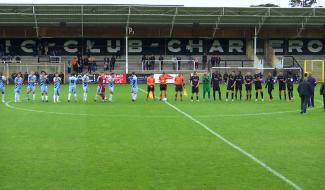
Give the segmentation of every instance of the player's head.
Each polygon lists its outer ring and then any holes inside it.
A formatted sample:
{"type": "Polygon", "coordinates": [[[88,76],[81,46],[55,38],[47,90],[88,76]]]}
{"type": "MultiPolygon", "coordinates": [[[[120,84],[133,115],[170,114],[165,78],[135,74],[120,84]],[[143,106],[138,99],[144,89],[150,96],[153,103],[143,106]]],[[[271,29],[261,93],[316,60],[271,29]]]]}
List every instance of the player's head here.
{"type": "Polygon", "coordinates": [[[132,72],[132,75],[135,76],[135,72],[132,72]]]}
{"type": "Polygon", "coordinates": [[[112,76],[114,76],[114,73],[112,72],[109,74],[112,76]]]}
{"type": "Polygon", "coordinates": [[[193,74],[195,77],[197,74],[196,70],[193,74]]]}
{"type": "Polygon", "coordinates": [[[308,73],[304,73],[304,77],[308,77],[308,73]]]}
{"type": "Polygon", "coordinates": [[[165,75],[165,72],[162,72],[162,75],[165,75]]]}
{"type": "Polygon", "coordinates": [[[311,77],[312,75],[312,73],[309,73],[308,76],[311,77]]]}
{"type": "Polygon", "coordinates": [[[237,74],[240,75],[241,75],[241,71],[237,71],[237,74]]]}
{"type": "Polygon", "coordinates": [[[3,74],[4,73],[0,72],[0,76],[3,76],[3,74]]]}
{"type": "Polygon", "coordinates": [[[32,75],[34,75],[34,72],[32,71],[29,73],[32,75]]]}
{"type": "Polygon", "coordinates": [[[270,72],[268,72],[268,76],[271,77],[272,75],[272,73],[270,72]]]}
{"type": "Polygon", "coordinates": [[[20,71],[17,75],[17,77],[21,77],[22,75],[20,71]]]}
{"type": "Polygon", "coordinates": [[[279,75],[282,76],[283,74],[282,70],[281,72],[280,70],[279,75]]]}
{"type": "Polygon", "coordinates": [[[178,73],[178,76],[182,76],[182,74],[180,73],[178,73]]]}
{"type": "Polygon", "coordinates": [[[234,75],[235,73],[235,71],[232,71],[231,74],[234,75]]]}
{"type": "Polygon", "coordinates": [[[56,77],[60,76],[59,75],[56,71],[55,76],[56,77]]]}
{"type": "Polygon", "coordinates": [[[247,75],[251,75],[251,73],[249,72],[247,72],[247,75]]]}
{"type": "Polygon", "coordinates": [[[218,74],[218,71],[217,70],[213,73],[218,74]]]}

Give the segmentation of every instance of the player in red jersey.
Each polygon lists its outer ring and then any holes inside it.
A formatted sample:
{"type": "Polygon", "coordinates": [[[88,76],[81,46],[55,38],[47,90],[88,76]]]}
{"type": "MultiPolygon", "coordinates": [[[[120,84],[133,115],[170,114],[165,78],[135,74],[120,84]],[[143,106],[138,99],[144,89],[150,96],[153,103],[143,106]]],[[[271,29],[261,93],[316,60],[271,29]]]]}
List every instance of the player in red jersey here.
{"type": "Polygon", "coordinates": [[[105,90],[105,86],[107,78],[104,72],[100,72],[102,73],[100,74],[97,80],[98,84],[97,93],[95,97],[95,101],[99,100],[98,99],[98,96],[101,96],[103,101],[106,101],[105,90]]]}

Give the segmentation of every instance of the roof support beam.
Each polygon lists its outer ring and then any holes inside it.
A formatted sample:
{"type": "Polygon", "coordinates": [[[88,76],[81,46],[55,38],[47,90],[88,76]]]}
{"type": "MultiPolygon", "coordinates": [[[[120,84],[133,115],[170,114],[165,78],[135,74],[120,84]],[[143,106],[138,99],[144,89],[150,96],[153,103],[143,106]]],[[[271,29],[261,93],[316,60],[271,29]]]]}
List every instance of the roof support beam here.
{"type": "Polygon", "coordinates": [[[81,5],[81,36],[83,39],[84,35],[84,14],[83,16],[84,11],[84,7],[85,6],[81,5]]]}
{"type": "Polygon", "coordinates": [[[127,17],[126,26],[125,31],[126,29],[126,34],[124,35],[128,36],[128,34],[129,28],[128,30],[130,21],[131,13],[131,7],[128,8],[128,13],[127,17]]]}
{"type": "MultiPolygon", "coordinates": [[[[212,34],[212,38],[214,38],[216,33],[219,28],[219,25],[221,21],[222,16],[218,16],[215,27],[212,34]]],[[[221,15],[224,15],[224,9],[223,7],[221,15]]]]}
{"type": "Polygon", "coordinates": [[[35,27],[34,25],[35,29],[37,38],[39,38],[39,29],[38,25],[37,18],[35,11],[35,6],[33,6],[33,11],[34,19],[35,27]]]}
{"type": "Polygon", "coordinates": [[[169,37],[171,37],[173,32],[175,22],[177,14],[178,14],[178,9],[176,6],[175,10],[175,14],[173,16],[170,28],[169,37]]]}
{"type": "Polygon", "coordinates": [[[300,37],[301,35],[301,34],[305,28],[305,25],[308,24],[309,18],[311,17],[306,17],[302,20],[301,24],[301,27],[299,28],[297,33],[297,37],[300,37]]]}

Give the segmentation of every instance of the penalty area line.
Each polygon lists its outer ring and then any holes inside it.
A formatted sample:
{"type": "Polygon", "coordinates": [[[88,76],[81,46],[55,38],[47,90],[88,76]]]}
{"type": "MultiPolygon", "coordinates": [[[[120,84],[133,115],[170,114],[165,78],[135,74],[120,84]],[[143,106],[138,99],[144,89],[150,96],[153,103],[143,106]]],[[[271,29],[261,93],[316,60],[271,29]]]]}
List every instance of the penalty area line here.
{"type": "Polygon", "coordinates": [[[177,107],[166,101],[165,103],[170,107],[194,122],[206,130],[210,133],[218,138],[228,145],[235,149],[244,155],[252,160],[275,176],[279,178],[283,181],[285,182],[292,187],[297,190],[302,190],[304,189],[283,175],[272,168],[262,161],[257,158],[253,155],[249,153],[240,147],[228,140],[224,137],[215,131],[213,130],[203,123],[194,118],[190,115],[183,111],[177,107]]]}

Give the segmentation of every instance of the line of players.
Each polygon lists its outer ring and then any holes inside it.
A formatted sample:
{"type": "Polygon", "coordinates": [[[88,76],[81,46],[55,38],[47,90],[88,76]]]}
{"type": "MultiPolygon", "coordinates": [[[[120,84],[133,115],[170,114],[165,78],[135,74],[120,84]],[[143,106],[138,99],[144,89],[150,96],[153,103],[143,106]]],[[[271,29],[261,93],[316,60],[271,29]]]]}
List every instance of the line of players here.
{"type": "MultiPolygon", "coordinates": [[[[261,101],[264,101],[263,84],[263,77],[262,72],[258,71],[253,75],[248,71],[244,77],[240,71],[232,72],[225,78],[217,71],[212,74],[211,78],[206,72],[202,77],[202,81],[196,72],[190,77],[189,84],[191,85],[192,91],[191,101],[199,101],[199,87],[201,82],[203,85],[203,100],[208,94],[208,99],[210,99],[210,89],[212,88],[213,99],[216,100],[216,92],[218,92],[219,100],[221,100],[221,90],[220,86],[224,81],[227,87],[226,96],[226,102],[230,98],[229,95],[231,96],[231,100],[238,99],[238,93],[240,101],[242,99],[242,95],[243,85],[245,85],[246,96],[246,100],[252,100],[252,90],[254,84],[255,90],[255,101],[258,101],[259,95],[261,96],[261,101]]],[[[289,100],[293,101],[293,86],[294,82],[293,78],[289,74],[286,78],[281,71],[275,80],[274,76],[273,78],[271,71],[267,77],[265,81],[265,88],[267,89],[270,101],[274,99],[272,93],[274,89],[274,85],[277,81],[279,84],[279,98],[282,99],[282,94],[284,95],[284,99],[287,99],[286,89],[287,87],[289,100]]],[[[175,84],[175,102],[177,98],[179,94],[182,102],[182,97],[183,87],[185,86],[185,82],[184,78],[182,74],[178,74],[175,78],[174,82],[175,84]]],[[[160,100],[167,100],[167,86],[166,81],[168,77],[164,72],[159,78],[160,88],[160,100]]],[[[155,81],[153,74],[147,78],[147,100],[151,92],[153,95],[153,99],[155,99],[154,87],[155,81]]]]}
{"type": "MultiPolygon", "coordinates": [[[[51,81],[49,81],[48,75],[43,71],[42,71],[38,80],[34,72],[32,72],[28,75],[27,82],[27,87],[26,92],[28,101],[32,100],[35,101],[35,97],[36,87],[38,85],[40,86],[41,94],[41,100],[44,102],[48,102],[48,85],[50,82],[54,85],[53,102],[55,103],[60,102],[60,93],[62,80],[57,72],[51,81]]],[[[80,75],[71,74],[68,79],[69,87],[69,91],[67,101],[70,102],[72,94],[74,97],[74,101],[77,101],[77,82],[81,81],[83,89],[83,101],[87,102],[90,81],[88,74],[80,75]]],[[[113,101],[114,87],[114,73],[106,74],[102,72],[99,78],[98,76],[98,88],[97,93],[95,97],[95,101],[97,102],[98,96],[102,96],[104,101],[108,101],[105,95],[105,85],[108,85],[109,93],[109,101],[113,101]]],[[[22,90],[23,83],[24,81],[20,72],[14,79],[14,101],[19,102],[21,98],[20,98],[22,90]]],[[[1,101],[5,103],[5,85],[7,78],[0,72],[0,91],[2,95],[1,101]]]]}
{"type": "MultiPolygon", "coordinates": [[[[255,85],[255,100],[257,101],[260,94],[262,102],[264,100],[264,96],[262,87],[263,79],[263,75],[258,71],[252,76],[248,71],[244,77],[240,71],[232,72],[227,76],[226,80],[217,71],[210,77],[207,72],[202,76],[203,92],[203,98],[205,99],[207,93],[209,100],[210,98],[210,88],[212,87],[214,101],[216,98],[216,92],[218,92],[219,100],[221,100],[221,91],[220,87],[221,83],[225,82],[227,86],[226,99],[227,102],[230,94],[231,96],[231,100],[237,99],[239,93],[239,99],[242,100],[242,88],[245,84],[246,100],[251,100],[252,96],[252,86],[255,85]]],[[[279,95],[281,100],[283,95],[286,100],[286,86],[288,91],[289,100],[293,100],[293,78],[289,76],[285,77],[281,71],[276,80],[274,78],[269,72],[265,82],[266,83],[265,88],[267,88],[270,100],[274,99],[272,93],[275,84],[277,80],[279,84],[279,95]]],[[[35,93],[36,85],[39,84],[41,91],[41,98],[43,102],[48,102],[48,75],[42,71],[38,82],[35,75],[32,71],[28,77],[27,86],[27,100],[35,100],[35,93]]],[[[98,84],[97,93],[95,97],[96,102],[100,96],[104,102],[108,100],[105,94],[105,87],[108,83],[109,97],[108,101],[113,101],[114,87],[114,73],[108,74],[102,72],[97,79],[98,84]]],[[[87,74],[75,76],[73,73],[68,79],[69,84],[68,103],[71,99],[71,95],[74,95],[74,100],[77,101],[77,95],[76,90],[78,81],[82,81],[83,91],[83,101],[87,101],[89,85],[90,80],[87,74]]],[[[192,90],[191,102],[195,100],[199,101],[199,92],[200,78],[195,71],[189,80],[192,90]]],[[[174,79],[175,87],[175,101],[179,97],[181,101],[185,84],[185,80],[182,74],[178,74],[174,79]]],[[[160,100],[167,100],[167,82],[168,76],[164,73],[159,77],[160,89],[160,100]]],[[[54,89],[53,102],[60,102],[60,88],[62,80],[57,73],[53,79],[54,89]]],[[[14,92],[15,94],[15,102],[20,101],[20,97],[23,80],[21,73],[19,73],[14,80],[15,86],[14,92]]],[[[131,91],[132,101],[137,100],[138,87],[136,74],[132,73],[132,75],[129,79],[131,86],[131,91]]],[[[154,86],[156,81],[153,75],[150,75],[147,79],[147,101],[151,92],[155,101],[155,91],[154,86]]],[[[2,94],[2,102],[5,102],[5,84],[6,78],[1,73],[0,80],[0,91],[2,94]]]]}

